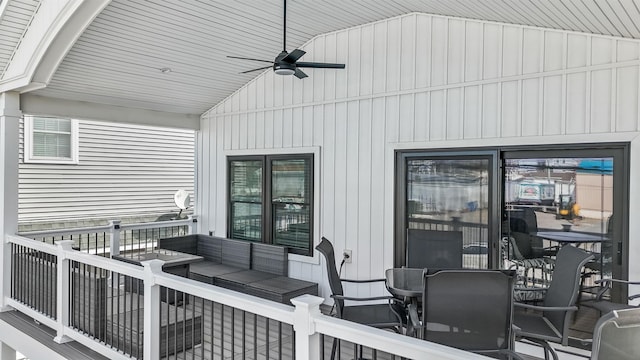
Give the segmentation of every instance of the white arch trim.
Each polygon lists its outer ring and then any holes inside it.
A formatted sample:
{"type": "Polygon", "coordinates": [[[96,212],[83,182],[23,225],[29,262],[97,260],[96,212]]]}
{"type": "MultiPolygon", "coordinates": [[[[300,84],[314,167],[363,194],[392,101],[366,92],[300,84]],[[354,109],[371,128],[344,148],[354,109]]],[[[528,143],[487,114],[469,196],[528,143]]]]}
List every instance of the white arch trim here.
{"type": "Polygon", "coordinates": [[[101,11],[112,1],[110,0],[42,0],[40,7],[14,54],[0,82],[0,92],[11,91],[18,91],[22,93],[45,87],[50,80],[67,53],[86,28],[101,11]]]}

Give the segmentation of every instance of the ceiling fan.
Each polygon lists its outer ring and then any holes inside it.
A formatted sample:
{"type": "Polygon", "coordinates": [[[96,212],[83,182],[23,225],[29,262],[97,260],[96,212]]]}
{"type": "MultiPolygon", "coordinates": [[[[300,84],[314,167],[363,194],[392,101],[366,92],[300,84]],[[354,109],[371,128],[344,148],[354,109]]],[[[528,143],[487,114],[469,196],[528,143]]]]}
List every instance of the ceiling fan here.
{"type": "Polygon", "coordinates": [[[284,2],[283,33],[283,50],[273,61],[243,57],[227,56],[229,58],[262,62],[271,63],[272,65],[267,66],[241,72],[242,73],[247,73],[267,69],[272,67],[275,73],[281,75],[295,75],[297,78],[302,79],[309,76],[298,68],[323,68],[344,69],[346,64],[309,62],[297,62],[306,52],[300,49],[296,49],[289,53],[286,50],[286,0],[284,2]]]}

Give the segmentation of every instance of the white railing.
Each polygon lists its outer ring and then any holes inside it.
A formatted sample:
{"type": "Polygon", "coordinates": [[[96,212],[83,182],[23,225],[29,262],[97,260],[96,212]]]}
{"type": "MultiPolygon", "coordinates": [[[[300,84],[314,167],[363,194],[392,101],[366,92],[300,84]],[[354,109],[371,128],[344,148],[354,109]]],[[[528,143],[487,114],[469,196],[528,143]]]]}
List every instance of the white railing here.
{"type": "MultiPolygon", "coordinates": [[[[191,298],[191,304],[181,304],[176,316],[191,310],[194,315],[198,310],[201,317],[206,316],[205,304],[210,304],[210,315],[217,308],[224,312],[226,307],[238,312],[255,314],[267,319],[267,329],[270,321],[290,327],[296,336],[288,336],[289,341],[295,341],[293,359],[321,360],[321,341],[326,335],[400,357],[411,359],[485,359],[482,356],[394,333],[349,322],[322,314],[319,307],[324,299],[310,295],[304,295],[292,300],[293,306],[270,302],[251,296],[162,272],[162,260],[143,261],[143,267],[80,252],[71,248],[72,241],[60,241],[55,246],[19,236],[6,235],[6,243],[56,256],[56,314],[54,318],[44,315],[32,307],[11,297],[11,294],[4,294],[6,304],[28,315],[57,332],[55,339],[58,343],[74,340],[113,359],[129,359],[133,357],[126,345],[117,349],[105,342],[71,326],[70,291],[76,284],[70,280],[72,273],[85,264],[106,270],[110,277],[120,274],[143,282],[144,292],[142,309],[144,313],[142,359],[156,359],[162,356],[159,345],[163,335],[167,337],[168,327],[162,324],[160,313],[162,306],[167,306],[167,297],[161,302],[161,287],[167,292],[172,289],[175,294],[182,293],[191,298]]],[[[171,351],[187,351],[187,346],[183,345],[171,351]]],[[[191,322],[192,331],[199,331],[200,327],[191,322]]],[[[132,341],[132,337],[122,336],[123,341],[132,341]]],[[[176,324],[173,335],[178,338],[178,328],[176,324]]],[[[213,319],[202,319],[202,323],[209,320],[213,325],[213,319]]],[[[179,338],[185,337],[185,329],[179,338]]],[[[224,319],[233,323],[236,317],[231,320],[224,319]]],[[[201,336],[199,342],[205,343],[201,336]]],[[[212,351],[214,341],[210,344],[212,351]]],[[[192,336],[192,344],[196,342],[192,336]]]]}
{"type": "Polygon", "coordinates": [[[122,224],[120,220],[110,220],[108,225],[100,226],[20,232],[20,236],[52,244],[56,241],[63,240],[74,240],[73,246],[91,254],[102,255],[116,255],[124,251],[155,247],[158,237],[170,237],[195,233],[196,229],[198,216],[192,215],[184,219],[144,223],[122,224]]]}

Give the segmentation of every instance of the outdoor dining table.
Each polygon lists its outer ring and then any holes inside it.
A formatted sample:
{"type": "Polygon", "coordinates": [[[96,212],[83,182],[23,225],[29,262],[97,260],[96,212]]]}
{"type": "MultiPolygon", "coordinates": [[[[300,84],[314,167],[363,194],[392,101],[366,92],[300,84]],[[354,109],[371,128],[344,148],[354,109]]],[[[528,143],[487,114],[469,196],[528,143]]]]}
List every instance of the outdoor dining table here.
{"type": "Polygon", "coordinates": [[[564,246],[568,244],[577,244],[592,243],[590,244],[606,242],[611,240],[606,236],[602,235],[568,231],[541,231],[534,234],[534,235],[541,238],[557,242],[564,246]]]}

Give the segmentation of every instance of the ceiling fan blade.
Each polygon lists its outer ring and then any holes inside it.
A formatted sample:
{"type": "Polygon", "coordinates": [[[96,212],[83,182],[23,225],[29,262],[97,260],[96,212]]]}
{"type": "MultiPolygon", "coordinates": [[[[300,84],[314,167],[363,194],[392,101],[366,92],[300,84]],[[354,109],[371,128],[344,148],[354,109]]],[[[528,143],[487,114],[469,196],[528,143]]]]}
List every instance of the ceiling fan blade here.
{"type": "Polygon", "coordinates": [[[344,69],[346,64],[328,63],[306,62],[297,62],[296,65],[297,67],[318,68],[327,68],[344,69]]]}
{"type": "Polygon", "coordinates": [[[308,77],[308,75],[301,70],[296,68],[295,71],[294,75],[298,78],[301,79],[308,77]]]}
{"type": "Polygon", "coordinates": [[[282,59],[282,61],[293,63],[295,62],[306,53],[305,51],[298,49],[296,49],[294,50],[282,59]]]}
{"type": "Polygon", "coordinates": [[[227,56],[228,58],[237,59],[246,60],[255,61],[271,63],[275,63],[274,62],[270,60],[266,60],[250,58],[243,57],[231,56],[227,56]]]}
{"type": "Polygon", "coordinates": [[[267,67],[262,67],[254,69],[241,72],[239,73],[242,74],[247,73],[255,71],[263,70],[268,69],[273,67],[271,66],[265,66],[267,67]]]}

